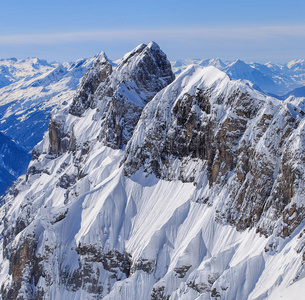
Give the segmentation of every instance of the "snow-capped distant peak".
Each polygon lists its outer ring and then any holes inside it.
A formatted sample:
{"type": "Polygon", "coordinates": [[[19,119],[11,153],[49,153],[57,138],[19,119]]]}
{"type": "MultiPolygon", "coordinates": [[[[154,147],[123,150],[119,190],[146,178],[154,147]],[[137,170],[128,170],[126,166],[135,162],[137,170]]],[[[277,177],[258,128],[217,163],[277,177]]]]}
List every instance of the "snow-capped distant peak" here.
{"type": "Polygon", "coordinates": [[[300,64],[304,64],[305,60],[303,59],[295,59],[297,60],[293,60],[287,63],[287,67],[290,69],[296,65],[300,64]]]}
{"type": "Polygon", "coordinates": [[[227,66],[227,68],[231,68],[232,70],[232,68],[242,70],[240,69],[249,70],[251,67],[242,60],[240,59],[238,59],[236,60],[227,66]]]}

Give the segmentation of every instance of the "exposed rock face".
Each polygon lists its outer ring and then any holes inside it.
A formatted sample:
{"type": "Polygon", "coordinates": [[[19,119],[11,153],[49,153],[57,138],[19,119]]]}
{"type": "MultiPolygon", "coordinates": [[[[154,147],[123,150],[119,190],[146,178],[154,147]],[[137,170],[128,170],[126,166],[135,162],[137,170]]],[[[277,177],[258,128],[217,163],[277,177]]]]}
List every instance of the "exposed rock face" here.
{"type": "Polygon", "coordinates": [[[74,135],[73,130],[70,132],[64,132],[63,126],[63,122],[60,120],[53,119],[53,116],[50,117],[48,132],[49,134],[49,153],[51,154],[55,154],[59,155],[67,151],[75,151],[76,149],[76,140],[74,135]]]}
{"type": "Polygon", "coordinates": [[[115,148],[120,148],[127,144],[137,123],[144,105],[151,100],[156,93],[174,80],[174,75],[172,72],[170,64],[165,55],[156,43],[153,42],[148,45],[142,44],[126,55],[120,60],[116,66],[111,64],[105,54],[101,54],[91,70],[85,75],[69,110],[71,114],[81,117],[84,112],[89,108],[97,110],[94,119],[102,119],[101,128],[98,138],[103,144],[115,148]]]}
{"type": "Polygon", "coordinates": [[[42,275],[41,271],[39,267],[39,259],[35,257],[36,245],[32,237],[28,237],[21,246],[16,249],[13,249],[9,258],[10,264],[9,274],[12,276],[13,281],[12,285],[8,286],[3,290],[2,295],[3,299],[18,299],[18,292],[22,289],[24,293],[24,298],[31,299],[35,293],[35,299],[43,299],[38,295],[42,292],[37,290],[35,291],[30,283],[33,282],[36,286],[39,279],[42,275]]]}
{"type": "Polygon", "coordinates": [[[84,76],[81,81],[80,86],[71,106],[69,112],[74,115],[80,117],[89,107],[93,106],[93,95],[98,87],[100,83],[105,82],[112,73],[112,66],[106,55],[102,51],[99,55],[93,65],[84,76]]]}

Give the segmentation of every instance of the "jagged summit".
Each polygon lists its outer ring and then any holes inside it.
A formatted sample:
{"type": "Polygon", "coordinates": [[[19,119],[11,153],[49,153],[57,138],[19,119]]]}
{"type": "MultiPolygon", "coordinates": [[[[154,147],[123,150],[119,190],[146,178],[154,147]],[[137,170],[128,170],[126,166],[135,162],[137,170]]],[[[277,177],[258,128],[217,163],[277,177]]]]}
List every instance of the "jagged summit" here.
{"type": "Polygon", "coordinates": [[[73,100],[73,102],[70,108],[69,112],[74,115],[79,116],[83,114],[85,110],[89,108],[93,101],[92,97],[98,87],[101,83],[105,81],[112,72],[112,64],[108,59],[104,52],[102,52],[94,57],[94,61],[92,66],[84,76],[77,91],[77,93],[73,100]]]}
{"type": "Polygon", "coordinates": [[[155,42],[152,42],[147,45],[141,44],[132,51],[124,56],[117,64],[117,71],[114,76],[118,78],[122,81],[127,81],[134,82],[141,91],[143,91],[142,102],[144,106],[155,95],[155,91],[161,89],[175,79],[171,69],[170,63],[169,63],[165,54],[155,42]]]}
{"type": "MultiPolygon", "coordinates": [[[[154,95],[168,84],[174,80],[174,76],[171,70],[170,64],[166,57],[157,44],[152,42],[148,46],[141,44],[122,58],[116,65],[112,65],[110,61],[104,57],[100,60],[98,57],[92,67],[83,78],[79,88],[74,98],[69,110],[70,114],[80,117],[85,115],[85,112],[89,109],[97,109],[94,118],[102,121],[101,129],[97,138],[104,143],[112,147],[123,147],[129,140],[142,110],[146,103],[150,101],[154,95]]],[[[72,132],[68,135],[72,136],[72,132]]]]}
{"type": "Polygon", "coordinates": [[[104,53],[100,54],[101,57],[96,58],[94,65],[83,78],[81,85],[76,96],[70,109],[70,113],[79,116],[90,106],[94,107],[94,97],[103,97],[105,94],[112,95],[117,98],[122,98],[135,104],[144,106],[153,97],[156,92],[172,81],[174,78],[170,65],[165,55],[156,43],[152,42],[149,45],[141,44],[125,55],[122,59],[118,61],[116,66],[113,66],[104,53]],[[138,89],[141,93],[132,93],[131,91],[129,96],[126,95],[126,90],[132,91],[138,89]],[[99,88],[98,96],[94,94],[99,85],[106,80],[104,85],[99,88]],[[92,81],[92,76],[96,77],[92,81]],[[91,99],[87,99],[91,94],[91,99]]]}
{"type": "Polygon", "coordinates": [[[152,41],[147,45],[148,48],[156,50],[160,50],[160,48],[158,44],[156,42],[152,41]]]}
{"type": "Polygon", "coordinates": [[[126,53],[119,61],[125,61],[132,57],[137,53],[141,53],[146,47],[147,45],[143,43],[141,44],[140,44],[132,50],[131,51],[126,53]]]}
{"type": "Polygon", "coordinates": [[[110,61],[107,56],[105,52],[103,51],[101,51],[101,52],[95,55],[94,57],[95,57],[100,61],[104,62],[106,61],[110,61]]]}

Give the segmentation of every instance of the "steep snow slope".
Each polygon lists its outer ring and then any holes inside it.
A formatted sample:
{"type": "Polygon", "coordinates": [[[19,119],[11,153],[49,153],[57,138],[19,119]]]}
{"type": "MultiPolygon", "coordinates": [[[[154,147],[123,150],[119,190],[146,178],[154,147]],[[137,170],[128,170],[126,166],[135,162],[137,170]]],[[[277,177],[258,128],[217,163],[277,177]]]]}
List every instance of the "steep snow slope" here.
{"type": "Polygon", "coordinates": [[[303,261],[305,240],[303,219],[304,185],[303,159],[304,121],[302,108],[291,102],[282,102],[264,95],[239,82],[233,81],[224,73],[213,67],[204,68],[193,66],[187,69],[174,81],[166,56],[155,43],[138,47],[128,54],[115,66],[111,65],[105,54],[101,54],[83,79],[77,92],[67,105],[59,106],[50,119],[49,130],[40,144],[34,150],[34,157],[25,176],[19,179],[14,192],[6,195],[5,204],[0,211],[3,216],[1,245],[3,254],[0,275],[2,299],[100,299],[242,299],[263,299],[285,295],[287,287],[291,292],[300,287],[298,296],[305,290],[301,285],[304,275],[303,261]]]}

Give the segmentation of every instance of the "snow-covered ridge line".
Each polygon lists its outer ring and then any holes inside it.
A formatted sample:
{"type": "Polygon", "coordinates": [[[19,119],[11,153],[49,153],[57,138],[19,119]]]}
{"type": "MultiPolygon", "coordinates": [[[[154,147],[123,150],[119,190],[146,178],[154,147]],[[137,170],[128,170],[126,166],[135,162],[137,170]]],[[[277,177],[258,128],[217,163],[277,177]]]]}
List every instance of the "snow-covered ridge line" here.
{"type": "MultiPolygon", "coordinates": [[[[218,58],[216,59],[207,59],[203,60],[199,59],[190,60],[192,59],[173,61],[171,63],[175,74],[180,74],[188,65],[193,64],[206,67],[207,66],[213,66],[227,73],[232,79],[241,80],[258,90],[270,94],[277,95],[277,97],[281,97],[295,89],[305,86],[305,63],[302,59],[289,62],[286,64],[275,64],[270,62],[263,64],[254,62],[246,63],[239,59],[233,62],[224,62],[218,58]]],[[[302,97],[305,96],[303,92],[302,97]]]]}

